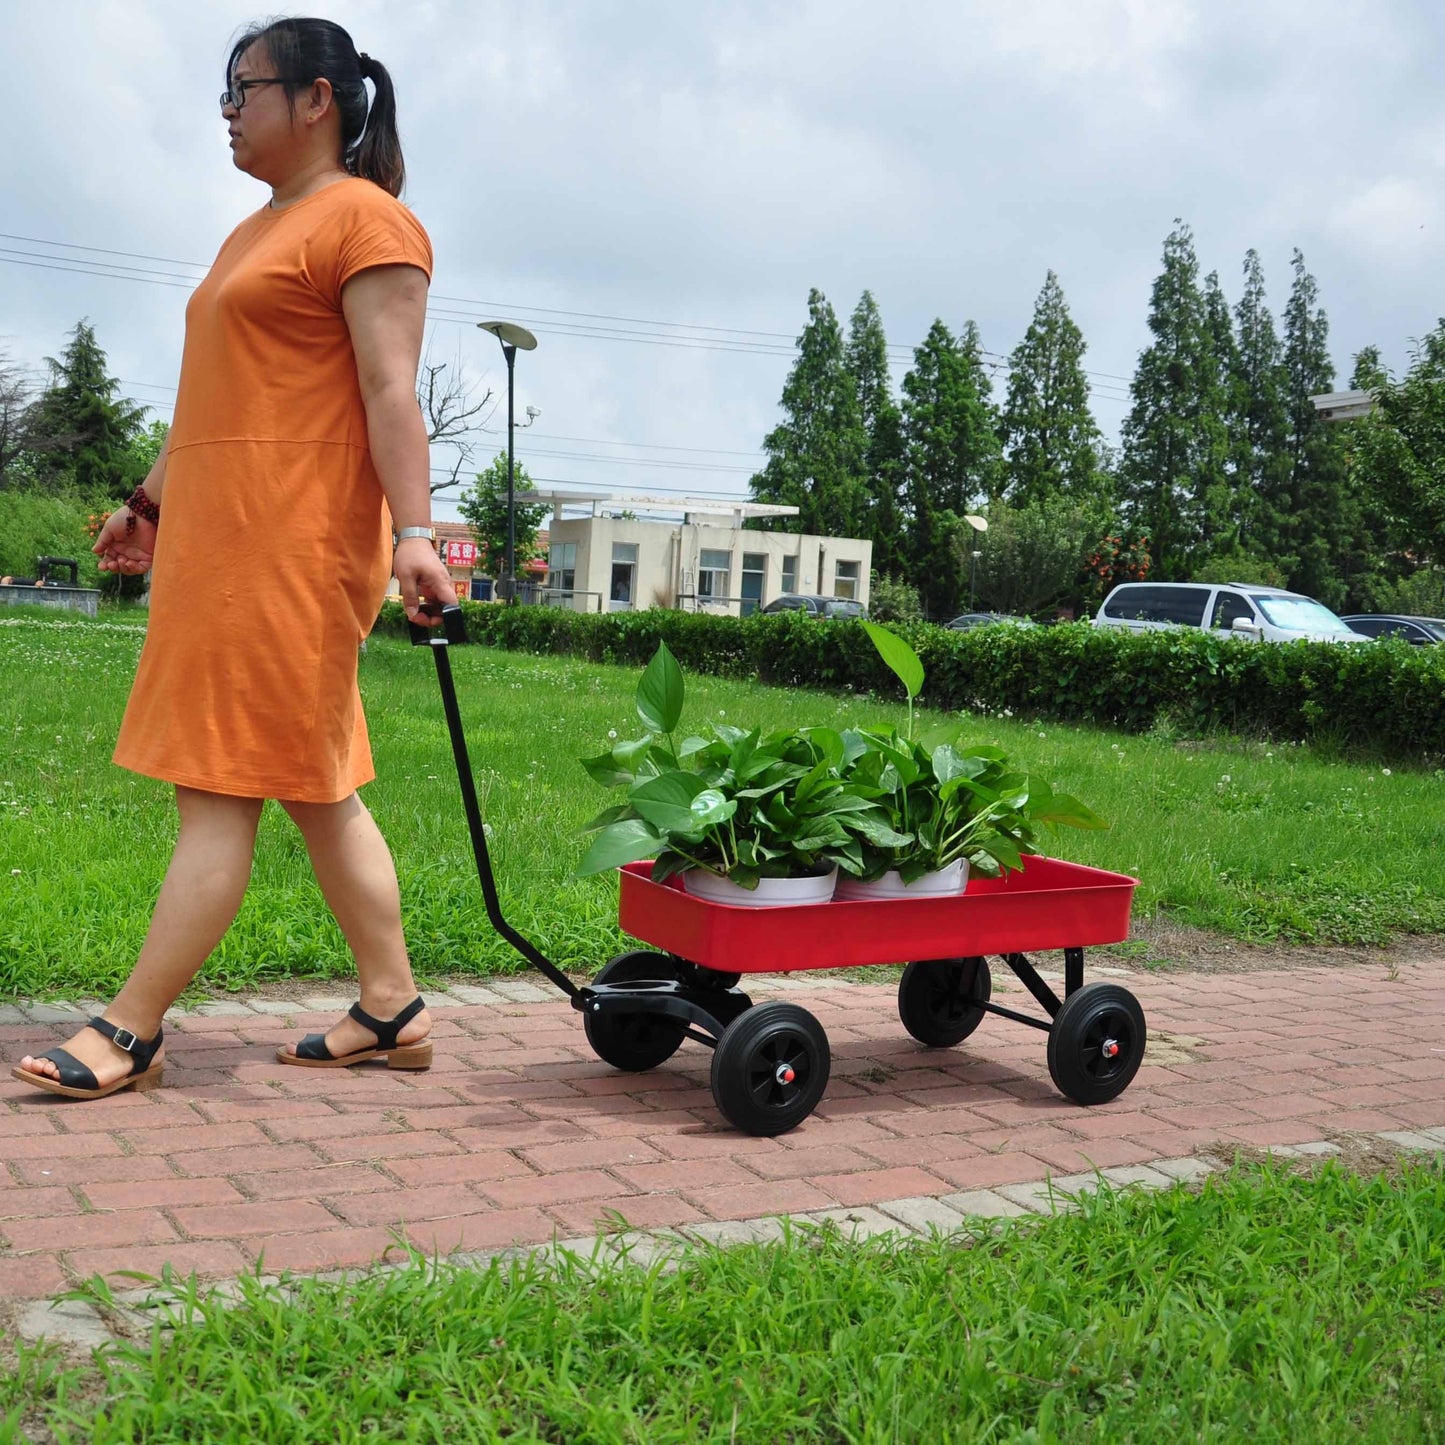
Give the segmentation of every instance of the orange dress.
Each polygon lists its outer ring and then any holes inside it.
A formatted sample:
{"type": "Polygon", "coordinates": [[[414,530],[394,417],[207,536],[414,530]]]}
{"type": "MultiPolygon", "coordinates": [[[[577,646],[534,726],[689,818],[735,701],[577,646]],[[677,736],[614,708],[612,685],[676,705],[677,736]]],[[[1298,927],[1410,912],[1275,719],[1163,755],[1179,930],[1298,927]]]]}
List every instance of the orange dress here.
{"type": "Polygon", "coordinates": [[[358,648],[376,618],[391,572],[390,518],[369,451],[367,421],[340,293],[347,279],[370,266],[401,263],[432,272],[428,235],[407,208],[371,181],[349,177],[281,210],[263,209],[236,227],[187,305],[184,354],[170,438],[146,639],[113,758],[118,765],[158,779],[221,794],[325,803],[342,799],[375,776],[357,682],[358,648]]]}

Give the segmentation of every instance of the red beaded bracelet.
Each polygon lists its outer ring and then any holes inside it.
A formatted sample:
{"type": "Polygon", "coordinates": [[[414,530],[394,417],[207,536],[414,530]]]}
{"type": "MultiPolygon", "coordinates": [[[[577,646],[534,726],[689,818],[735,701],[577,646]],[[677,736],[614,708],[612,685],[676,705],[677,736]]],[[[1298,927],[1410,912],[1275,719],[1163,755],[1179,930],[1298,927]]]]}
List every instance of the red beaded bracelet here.
{"type": "Polygon", "coordinates": [[[134,517],[139,516],[154,525],[158,525],[160,516],[160,506],[151,501],[145,492],[143,485],[138,485],[126,500],[125,505],[132,515],[128,520],[127,532],[132,532],[134,528],[134,517]]]}

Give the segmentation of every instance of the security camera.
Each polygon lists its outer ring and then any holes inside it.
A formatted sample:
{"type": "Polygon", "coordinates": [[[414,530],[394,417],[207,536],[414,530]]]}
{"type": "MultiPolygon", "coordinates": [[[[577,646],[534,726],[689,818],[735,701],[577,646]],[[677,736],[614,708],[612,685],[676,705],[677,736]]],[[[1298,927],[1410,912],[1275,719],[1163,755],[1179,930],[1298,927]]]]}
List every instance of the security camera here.
{"type": "Polygon", "coordinates": [[[541,414],[540,408],[529,404],[526,408],[526,414],[530,422],[535,421],[541,414]]]}

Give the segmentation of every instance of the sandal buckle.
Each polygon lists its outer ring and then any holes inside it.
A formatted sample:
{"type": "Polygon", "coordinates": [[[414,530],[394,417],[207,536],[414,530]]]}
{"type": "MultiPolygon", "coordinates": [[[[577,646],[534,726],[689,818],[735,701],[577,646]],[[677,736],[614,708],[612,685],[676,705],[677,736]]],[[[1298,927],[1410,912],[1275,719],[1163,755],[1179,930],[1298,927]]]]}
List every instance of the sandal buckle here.
{"type": "Polygon", "coordinates": [[[133,1032],[123,1028],[116,1028],[111,1040],[115,1045],[128,1053],[134,1053],[140,1041],[136,1037],[133,1032]]]}

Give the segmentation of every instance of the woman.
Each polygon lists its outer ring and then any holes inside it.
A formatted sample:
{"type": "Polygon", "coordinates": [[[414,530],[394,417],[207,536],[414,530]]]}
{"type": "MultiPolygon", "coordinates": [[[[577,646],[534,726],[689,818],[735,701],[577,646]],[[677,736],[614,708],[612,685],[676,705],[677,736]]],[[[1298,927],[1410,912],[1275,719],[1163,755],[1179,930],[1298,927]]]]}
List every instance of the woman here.
{"type": "Polygon", "coordinates": [[[158,1084],[163,1064],[162,1017],[230,926],[247,887],[263,800],[277,798],[302,832],[317,879],[357,961],[361,1001],[336,1026],[278,1051],[282,1063],[337,1068],[385,1054],[391,1067],[428,1067],[430,1020],[410,974],[393,859],[356,789],[374,776],[357,685],[357,653],[394,572],[409,617],[419,621],[422,597],[453,603],[455,591],[430,539],[429,447],[414,392],[432,258],[426,232],[398,200],[404,177],[390,76],[332,22],[285,18],[247,32],[232,49],[221,106],[236,167],[271,186],[270,202],[235,229],[190,302],[177,405],[167,444],[142,486],[108,521],[94,546],[103,570],[132,575],[153,569],[148,633],[114,756],[119,765],[176,785],[179,836],[135,970],[110,1006],[61,1048],[23,1059],[15,1076],[50,1092],[84,1099],[158,1084]]]}

